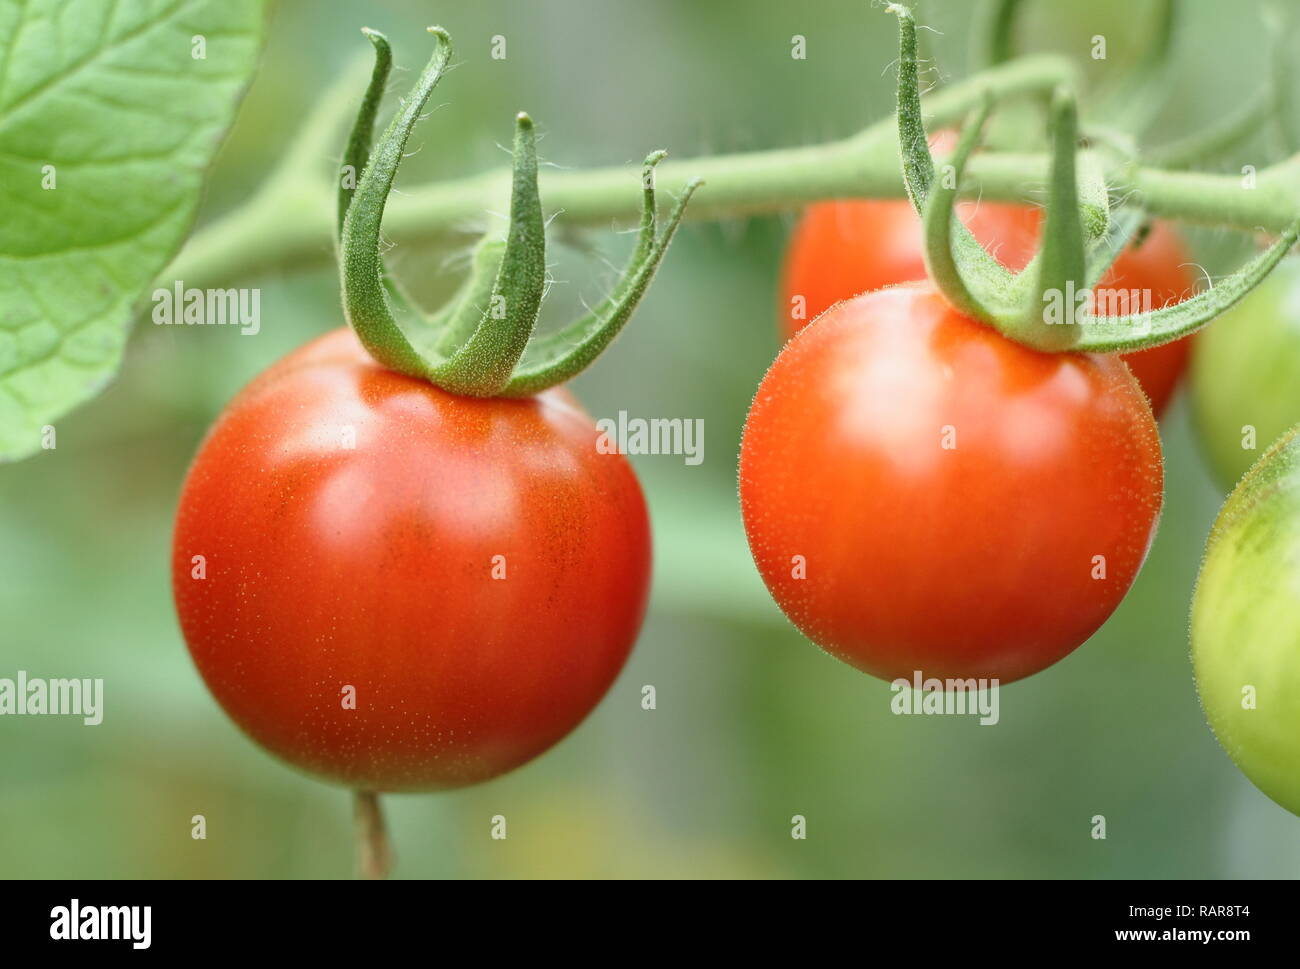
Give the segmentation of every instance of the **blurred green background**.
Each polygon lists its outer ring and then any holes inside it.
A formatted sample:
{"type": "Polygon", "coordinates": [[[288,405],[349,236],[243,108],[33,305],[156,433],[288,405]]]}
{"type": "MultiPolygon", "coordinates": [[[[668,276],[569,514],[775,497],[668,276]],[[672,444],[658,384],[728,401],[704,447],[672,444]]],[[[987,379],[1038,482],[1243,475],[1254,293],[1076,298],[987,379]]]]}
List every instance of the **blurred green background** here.
{"type": "MultiPolygon", "coordinates": [[[[402,877],[1293,877],[1300,874],[1300,822],[1254,790],[1214,742],[1197,705],[1187,653],[1187,607],[1205,536],[1221,499],[1202,466],[1181,396],[1161,428],[1167,447],[1167,503],[1152,556],[1120,611],[1090,642],[1060,664],[1004,691],[997,728],[962,718],[893,717],[888,686],[825,656],[797,635],[768,597],[747,554],[735,498],[735,459],[744,412],[777,344],[774,306],[779,258],[792,215],[684,228],[632,326],[575,388],[593,414],[704,418],[705,463],[688,468],[679,457],[635,457],[655,522],[656,569],[650,614],[630,664],[599,709],[552,753],[493,783],[451,794],[386,798],[402,877]],[[658,710],[640,709],[641,685],[657,686],[658,710]],[[507,816],[509,839],[490,839],[490,818],[507,816]],[[793,814],[807,817],[807,840],[789,837],[793,814]],[[1107,840],[1089,836],[1095,814],[1107,817],[1107,840]]],[[[335,274],[328,269],[242,281],[262,288],[262,333],[251,339],[230,328],[137,327],[121,377],[96,401],[58,424],[58,449],[0,470],[0,675],[104,677],[107,717],[93,729],[70,717],[0,720],[0,877],[336,877],[352,872],[349,796],[280,765],[240,735],[207,694],[178,635],[168,584],[171,516],[185,468],[206,426],[237,388],[291,348],[341,322],[335,274]],[[207,841],[190,840],[191,815],[207,816],[207,841]]],[[[526,108],[539,123],[545,162],[568,167],[627,163],[630,184],[647,150],[667,146],[675,157],[809,142],[846,135],[891,110],[895,21],[864,0],[730,2],[569,0],[455,3],[287,0],[274,7],[264,62],[213,173],[203,221],[246,198],[285,150],[310,103],[366,47],[356,28],[373,25],[393,39],[403,90],[429,51],[422,27],[441,22],[457,42],[457,67],[435,91],[432,115],[417,129],[397,186],[503,165],[514,111],[526,108]],[[790,59],[791,35],[807,36],[807,60],[790,59]],[[494,34],[507,37],[506,60],[488,56],[494,34]]],[[[1152,139],[1195,131],[1262,84],[1264,28],[1258,4],[1191,0],[1178,42],[1178,80],[1152,139]]],[[[1112,68],[1141,47],[1147,4],[1030,2],[1025,44],[1086,57],[1092,34],[1107,35],[1112,68]]],[[[554,246],[554,284],[543,320],[556,321],[600,295],[612,276],[604,260],[554,246]]],[[[971,3],[917,3],[939,80],[964,76],[971,3]]],[[[398,251],[394,265],[431,297],[450,286],[460,253],[398,251]]],[[[1188,238],[1210,273],[1227,272],[1244,251],[1241,237],[1198,230],[1188,238]]],[[[606,231],[580,237],[616,263],[629,237],[606,231]]]]}

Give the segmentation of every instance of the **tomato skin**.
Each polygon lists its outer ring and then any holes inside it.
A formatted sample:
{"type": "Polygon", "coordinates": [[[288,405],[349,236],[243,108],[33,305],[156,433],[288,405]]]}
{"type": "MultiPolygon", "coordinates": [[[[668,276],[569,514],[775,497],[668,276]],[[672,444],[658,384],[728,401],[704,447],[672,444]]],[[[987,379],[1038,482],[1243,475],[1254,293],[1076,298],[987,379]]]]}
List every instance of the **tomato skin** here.
{"type": "Polygon", "coordinates": [[[380,791],[433,790],[476,783],[506,772],[548,749],[577,725],[605,694],[626,660],[645,613],[650,573],[650,532],[644,498],[624,456],[597,452],[595,425],[563,389],[522,400],[469,399],[383,369],[345,328],[326,335],[280,361],[238,394],[205,438],[182,490],[174,537],[173,582],[179,620],[193,659],[219,704],[260,745],[300,768],[350,787],[380,791]],[[195,554],[206,558],[206,579],[191,578],[195,554]],[[356,709],[343,709],[343,687],[355,687],[356,709]],[[504,556],[505,578],[493,578],[494,556],[504,556]],[[341,446],[348,427],[355,428],[355,448],[341,446]]]}
{"type": "MultiPolygon", "coordinates": [[[[903,282],[926,280],[922,226],[910,202],[904,199],[876,200],[850,199],[816,203],[808,207],[793,231],[784,263],[782,286],[782,334],[788,339],[839,300],[903,282]],[[802,307],[795,302],[802,295],[802,307]]],[[[1034,254],[1040,222],[1038,211],[1032,207],[995,203],[962,201],[957,206],[958,214],[975,236],[1009,268],[1020,269],[1034,254]]]]}
{"type": "Polygon", "coordinates": [[[1232,488],[1267,446],[1300,419],[1300,261],[1293,257],[1283,260],[1257,288],[1198,334],[1191,367],[1191,398],[1198,437],[1216,479],[1226,492],[1232,488]],[[1254,429],[1253,449],[1242,445],[1253,443],[1244,435],[1247,427],[1254,429]]]}
{"type": "MultiPolygon", "coordinates": [[[[907,200],[838,200],[814,204],[805,211],[790,240],[782,283],[782,330],[787,339],[840,299],[899,283],[926,278],[922,224],[907,200]]],[[[1167,223],[1155,222],[1145,241],[1122,252],[1098,286],[1150,291],[1151,305],[1156,308],[1189,297],[1196,289],[1187,254],[1177,234],[1167,223]]],[[[1042,214],[1036,208],[1011,204],[969,201],[958,204],[958,213],[977,240],[1010,269],[1018,271],[1026,265],[1036,249],[1042,214]]],[[[1159,417],[1169,402],[1187,365],[1191,337],[1159,347],[1124,355],[1159,417]]]]}
{"type": "Polygon", "coordinates": [[[882,678],[925,676],[1020,679],[1059,661],[1091,635],[1122,600],[1146,556],[1161,507],[1163,480],[1158,430],[1137,384],[1118,358],[1104,356],[1037,353],[954,311],[930,282],[875,291],[839,304],[785,345],[761,383],[745,425],[740,458],[740,499],[751,552],[769,590],[790,620],[813,641],[849,664],[882,678]],[[1091,578],[1096,555],[1105,555],[1106,579],[1091,578]],[[793,577],[793,556],[804,556],[807,578],[793,577]]]}
{"type": "MultiPolygon", "coordinates": [[[[1168,223],[1156,221],[1140,245],[1127,247],[1115,261],[1098,286],[1119,290],[1150,290],[1151,309],[1180,302],[1196,293],[1196,280],[1190,258],[1177,233],[1168,223]]],[[[1149,399],[1153,411],[1158,418],[1168,405],[1187,366],[1194,343],[1199,337],[1194,335],[1150,349],[1121,355],[1149,399]]]]}
{"type": "Polygon", "coordinates": [[[1191,617],[1192,659],[1199,698],[1214,733],[1235,763],[1260,790],[1288,810],[1300,815],[1300,426],[1295,427],[1272,447],[1235,487],[1213,525],[1193,598],[1191,617]],[[1246,705],[1245,687],[1254,687],[1254,704],[1246,705]]]}

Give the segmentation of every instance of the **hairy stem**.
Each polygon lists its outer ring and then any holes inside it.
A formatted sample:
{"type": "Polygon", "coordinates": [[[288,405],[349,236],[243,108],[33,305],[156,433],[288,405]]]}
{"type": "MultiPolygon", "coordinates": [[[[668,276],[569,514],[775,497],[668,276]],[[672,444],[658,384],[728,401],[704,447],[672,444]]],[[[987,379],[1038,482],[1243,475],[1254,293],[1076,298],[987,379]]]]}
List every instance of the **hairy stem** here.
{"type": "MultiPolygon", "coordinates": [[[[708,183],[691,205],[688,220],[712,220],[795,208],[820,199],[840,197],[903,198],[896,124],[891,116],[844,140],[815,145],[663,162],[656,173],[660,191],[677,196],[694,177],[708,183]]],[[[161,281],[181,279],[191,286],[222,286],[267,271],[326,265],[333,259],[333,181],[310,172],[302,174],[299,190],[263,193],[197,232],[161,281]]],[[[1281,233],[1300,215],[1300,158],[1300,154],[1258,173],[1253,189],[1242,176],[1191,173],[1116,164],[1103,174],[1113,190],[1137,192],[1149,213],[1167,218],[1242,230],[1281,233]]],[[[502,211],[509,205],[511,177],[508,167],[476,175],[404,189],[389,200],[384,226],[385,238],[398,245],[460,243],[482,232],[486,211],[502,211]]],[[[607,227],[613,219],[636,220],[642,196],[626,165],[584,170],[547,171],[539,179],[546,216],[562,211],[566,226],[607,227]]],[[[924,105],[929,131],[951,125],[967,114],[988,90],[998,100],[1024,93],[1045,96],[1073,76],[1070,62],[1048,54],[1015,59],[929,96],[924,105]]],[[[1001,201],[1041,202],[1048,172],[1048,153],[983,152],[970,160],[963,194],[1001,201]]]]}

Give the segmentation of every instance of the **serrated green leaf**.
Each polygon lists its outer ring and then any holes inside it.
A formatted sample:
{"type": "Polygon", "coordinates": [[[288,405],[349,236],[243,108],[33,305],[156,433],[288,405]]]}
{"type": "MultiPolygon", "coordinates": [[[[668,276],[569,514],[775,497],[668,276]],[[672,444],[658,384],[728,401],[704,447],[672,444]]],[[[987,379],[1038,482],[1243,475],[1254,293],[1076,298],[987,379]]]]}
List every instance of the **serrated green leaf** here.
{"type": "Polygon", "coordinates": [[[256,63],[264,19],[264,0],[0,0],[0,460],[22,458],[41,447],[42,428],[97,393],[116,372],[132,317],[132,307],[179,248],[194,218],[205,173],[256,63]]]}

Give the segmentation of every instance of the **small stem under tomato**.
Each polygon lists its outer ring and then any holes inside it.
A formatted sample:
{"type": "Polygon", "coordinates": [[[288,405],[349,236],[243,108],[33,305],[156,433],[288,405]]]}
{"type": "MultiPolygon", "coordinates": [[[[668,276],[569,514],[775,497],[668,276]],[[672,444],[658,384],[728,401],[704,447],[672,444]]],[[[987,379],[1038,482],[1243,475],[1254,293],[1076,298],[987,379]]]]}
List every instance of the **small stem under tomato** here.
{"type": "Polygon", "coordinates": [[[376,792],[357,790],[354,796],[354,812],[358,866],[358,878],[365,880],[382,880],[388,878],[394,861],[383,813],[376,792]]]}

